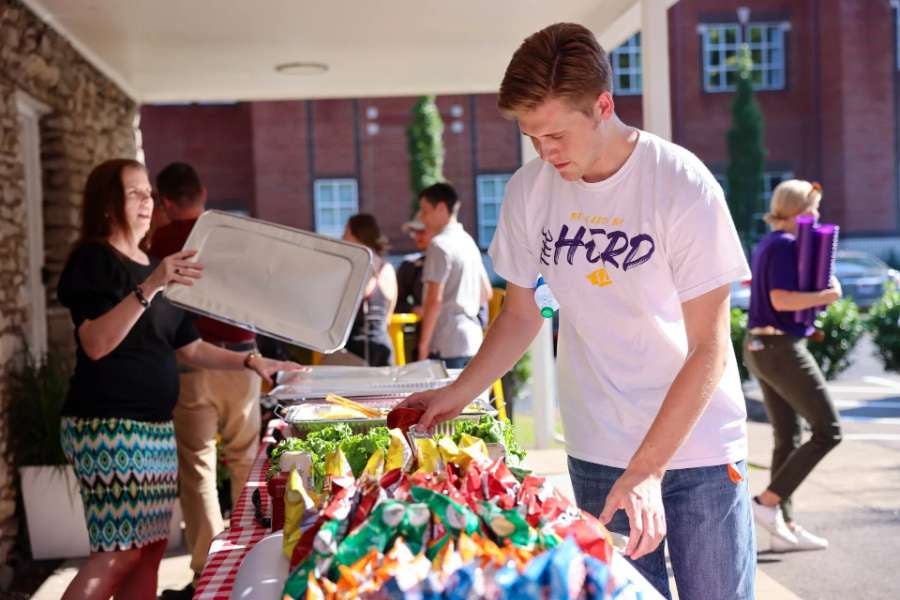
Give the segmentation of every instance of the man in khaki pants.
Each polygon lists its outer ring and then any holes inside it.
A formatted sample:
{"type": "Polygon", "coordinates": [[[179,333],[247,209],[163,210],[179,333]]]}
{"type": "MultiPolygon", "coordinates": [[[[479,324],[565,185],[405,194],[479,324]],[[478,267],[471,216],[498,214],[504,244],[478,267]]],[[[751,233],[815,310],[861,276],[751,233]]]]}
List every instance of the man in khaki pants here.
{"type": "MultiPolygon", "coordinates": [[[[196,583],[204,566],[212,538],[224,529],[216,485],[216,436],[221,433],[225,461],[230,474],[232,506],[236,501],[259,449],[260,417],[260,377],[251,370],[231,371],[183,368],[180,377],[180,395],[173,414],[179,462],[180,499],[184,513],[187,545],[192,555],[191,565],[196,583]]],[[[172,163],[157,175],[156,182],[161,204],[170,222],[153,234],[151,253],[160,258],[181,250],[196,220],[205,209],[206,193],[194,168],[184,163],[172,163]]],[[[251,332],[205,317],[196,316],[195,324],[203,340],[235,351],[256,352],[255,335],[251,332]]],[[[165,598],[193,597],[192,584],[182,590],[165,598]]]]}

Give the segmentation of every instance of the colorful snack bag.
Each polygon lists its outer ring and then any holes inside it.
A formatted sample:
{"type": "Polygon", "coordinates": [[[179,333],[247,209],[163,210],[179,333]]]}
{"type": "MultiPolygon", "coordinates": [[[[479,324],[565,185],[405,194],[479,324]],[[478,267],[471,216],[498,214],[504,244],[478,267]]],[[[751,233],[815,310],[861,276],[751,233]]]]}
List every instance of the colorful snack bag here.
{"type": "Polygon", "coordinates": [[[575,600],[580,594],[584,586],[586,572],[581,550],[573,538],[569,537],[560,545],[549,552],[550,558],[549,572],[550,576],[550,600],[575,600]]]}
{"type": "Polygon", "coordinates": [[[315,541],[320,529],[328,522],[338,522],[336,533],[341,529],[341,524],[345,528],[349,525],[348,518],[357,503],[358,489],[354,484],[338,491],[320,515],[316,523],[302,534],[294,549],[291,559],[291,569],[302,563],[312,552],[315,541]]]}
{"type": "Polygon", "coordinates": [[[413,447],[417,464],[416,473],[422,472],[427,473],[442,472],[445,468],[445,464],[438,449],[437,444],[433,438],[429,436],[414,435],[412,429],[409,434],[413,443],[413,447]]]}
{"type": "Polygon", "coordinates": [[[425,412],[425,410],[416,408],[402,407],[398,406],[391,410],[386,417],[387,425],[388,429],[398,429],[404,433],[408,432],[409,428],[417,424],[425,412]]]}
{"type": "Polygon", "coordinates": [[[498,459],[492,463],[486,472],[487,476],[487,499],[498,497],[509,497],[509,501],[512,505],[504,506],[504,508],[511,508],[515,503],[516,498],[520,485],[517,479],[511,473],[502,459],[498,459]]]}
{"type": "Polygon", "coordinates": [[[607,564],[590,555],[583,556],[586,572],[585,584],[584,588],[586,600],[605,600],[608,596],[607,591],[611,582],[609,569],[607,564]]]}
{"type": "Polygon", "coordinates": [[[488,447],[484,440],[466,433],[461,433],[458,445],[461,454],[468,458],[469,464],[473,463],[483,465],[490,462],[488,447]]]}
{"type": "Polygon", "coordinates": [[[342,541],[336,551],[332,571],[334,577],[338,576],[338,569],[340,565],[348,566],[358,561],[371,550],[375,549],[380,553],[385,551],[390,543],[396,536],[400,525],[406,516],[407,508],[405,503],[394,500],[387,500],[374,508],[368,519],[355,531],[342,541]]]}
{"type": "Polygon", "coordinates": [[[437,446],[442,459],[445,465],[455,464],[459,465],[462,457],[459,447],[453,442],[452,438],[445,436],[441,436],[437,442],[437,446]]]}
{"type": "Polygon", "coordinates": [[[372,478],[373,479],[378,480],[383,476],[385,467],[386,460],[385,451],[380,448],[377,448],[370,457],[360,476],[360,479],[372,478]]]}
{"type": "Polygon", "coordinates": [[[517,509],[502,509],[489,501],[483,501],[480,508],[479,515],[487,525],[489,530],[501,545],[507,541],[518,547],[533,548],[537,538],[536,532],[531,527],[517,509]]]}
{"type": "Polygon", "coordinates": [[[414,456],[411,447],[406,438],[403,432],[398,429],[392,429],[389,431],[390,439],[384,468],[386,473],[396,469],[405,472],[411,469],[414,460],[414,456]]]}
{"type": "Polygon", "coordinates": [[[352,532],[356,530],[369,516],[376,505],[380,502],[387,499],[387,495],[376,480],[368,479],[360,479],[360,499],[355,511],[352,513],[347,531],[352,532]]]}
{"type": "Polygon", "coordinates": [[[290,561],[294,548],[302,535],[301,526],[304,515],[311,511],[315,508],[314,502],[309,496],[304,486],[303,479],[296,469],[292,469],[289,475],[284,497],[284,514],[283,553],[290,561]]]}
{"type": "Polygon", "coordinates": [[[445,584],[443,598],[446,600],[467,600],[470,598],[478,598],[485,597],[483,582],[478,582],[480,571],[475,562],[469,562],[458,569],[449,576],[445,584]],[[478,583],[483,584],[478,587],[478,583]]]}
{"type": "Polygon", "coordinates": [[[417,554],[421,551],[428,541],[429,528],[432,516],[431,511],[427,504],[421,503],[412,503],[407,506],[407,511],[398,529],[398,534],[402,537],[412,553],[417,554]]]}
{"type": "Polygon", "coordinates": [[[443,495],[427,488],[414,486],[411,491],[412,498],[417,502],[424,502],[439,519],[446,528],[456,534],[463,530],[470,535],[479,529],[478,517],[466,507],[443,495]]]}
{"type": "Polygon", "coordinates": [[[562,538],[572,536],[582,551],[608,564],[611,559],[613,546],[611,537],[605,527],[593,516],[579,510],[579,518],[567,523],[568,517],[571,513],[567,511],[560,517],[567,517],[558,519],[553,525],[554,532],[562,538]]]}
{"type": "MultiPolygon", "coordinates": [[[[322,524],[316,531],[310,543],[310,549],[305,557],[291,573],[286,580],[283,592],[283,600],[298,600],[306,594],[310,581],[315,581],[323,574],[327,572],[337,548],[337,535],[340,528],[340,521],[331,520],[322,524]]],[[[295,549],[294,556],[306,536],[306,532],[295,549]]]]}

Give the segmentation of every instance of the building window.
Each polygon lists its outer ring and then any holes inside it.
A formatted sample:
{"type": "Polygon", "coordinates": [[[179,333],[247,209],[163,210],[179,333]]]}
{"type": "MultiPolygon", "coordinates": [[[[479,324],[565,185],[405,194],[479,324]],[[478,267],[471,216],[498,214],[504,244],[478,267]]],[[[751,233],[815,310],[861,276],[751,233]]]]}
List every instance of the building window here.
{"type": "Polygon", "coordinates": [[[489,174],[487,175],[479,175],[476,180],[477,198],[478,240],[480,247],[487,248],[490,244],[493,238],[499,218],[501,205],[505,192],[506,185],[510,178],[511,174],[489,174]]]}
{"type": "Polygon", "coordinates": [[[350,178],[342,179],[318,179],[314,183],[315,231],[320,234],[341,238],[348,218],[358,212],[358,195],[357,180],[350,178]]]}
{"type": "Polygon", "coordinates": [[[704,92],[723,92],[732,91],[736,88],[737,74],[737,55],[743,43],[747,43],[753,63],[752,80],[754,90],[779,90],[785,88],[785,31],[790,28],[787,22],[781,23],[751,23],[743,27],[738,23],[718,24],[704,24],[699,28],[703,38],[702,49],[703,78],[704,92]]]}
{"type": "Polygon", "coordinates": [[[641,40],[640,33],[637,33],[611,52],[611,60],[614,76],[614,94],[619,95],[638,95],[642,93],[641,46],[641,40]]]}

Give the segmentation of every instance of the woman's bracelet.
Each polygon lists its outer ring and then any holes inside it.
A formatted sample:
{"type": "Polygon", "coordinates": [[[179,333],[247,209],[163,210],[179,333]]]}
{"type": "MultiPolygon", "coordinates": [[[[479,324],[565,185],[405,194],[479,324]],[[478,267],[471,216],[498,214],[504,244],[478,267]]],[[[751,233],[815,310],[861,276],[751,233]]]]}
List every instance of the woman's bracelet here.
{"type": "Polygon", "coordinates": [[[149,308],[150,304],[149,300],[145,296],[140,286],[141,285],[136,285],[134,289],[134,293],[136,297],[140,303],[145,309],[149,308]]]}
{"type": "Polygon", "coordinates": [[[253,358],[259,357],[259,354],[255,352],[251,352],[246,355],[246,356],[243,362],[243,366],[247,369],[251,369],[250,363],[253,358]]]}

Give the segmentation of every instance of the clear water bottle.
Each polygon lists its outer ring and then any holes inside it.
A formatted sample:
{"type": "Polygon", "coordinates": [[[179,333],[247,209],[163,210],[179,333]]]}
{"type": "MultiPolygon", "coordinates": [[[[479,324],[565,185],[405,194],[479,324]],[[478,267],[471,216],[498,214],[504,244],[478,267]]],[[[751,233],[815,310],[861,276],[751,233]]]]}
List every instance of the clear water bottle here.
{"type": "Polygon", "coordinates": [[[546,318],[552,318],[557,310],[559,310],[559,305],[550,288],[541,275],[537,281],[534,290],[534,299],[536,304],[539,309],[542,316],[546,318]]]}

